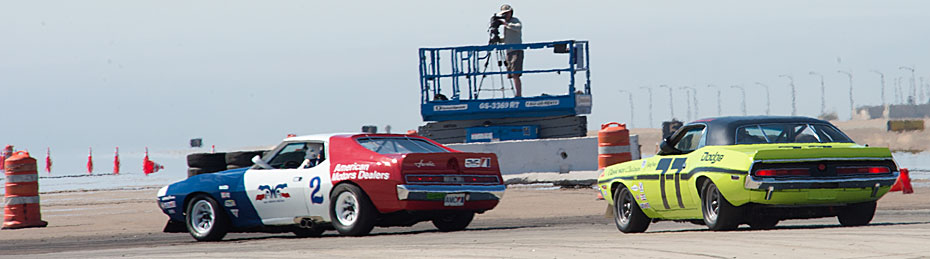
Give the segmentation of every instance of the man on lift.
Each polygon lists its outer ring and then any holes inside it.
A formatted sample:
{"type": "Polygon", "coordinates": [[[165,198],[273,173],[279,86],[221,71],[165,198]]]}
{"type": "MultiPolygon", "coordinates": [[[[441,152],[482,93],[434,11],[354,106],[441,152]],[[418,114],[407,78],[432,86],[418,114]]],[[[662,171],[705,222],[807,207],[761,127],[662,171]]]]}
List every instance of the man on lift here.
{"type": "MultiPolygon", "coordinates": [[[[513,16],[513,8],[508,4],[501,5],[501,7],[497,17],[502,17],[504,27],[502,40],[504,44],[522,44],[522,24],[520,20],[513,16]]],[[[508,71],[522,71],[524,54],[523,50],[507,50],[507,67],[508,71]]],[[[508,78],[512,78],[515,89],[515,97],[522,97],[522,87],[520,77],[522,73],[516,73],[514,74],[508,74],[508,78]]]]}

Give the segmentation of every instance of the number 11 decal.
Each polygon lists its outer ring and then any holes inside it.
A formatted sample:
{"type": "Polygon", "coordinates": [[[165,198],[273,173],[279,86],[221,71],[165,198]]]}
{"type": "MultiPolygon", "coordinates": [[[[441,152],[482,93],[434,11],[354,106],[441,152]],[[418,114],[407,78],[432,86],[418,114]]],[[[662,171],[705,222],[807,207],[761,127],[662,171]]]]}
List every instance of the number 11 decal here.
{"type": "Polygon", "coordinates": [[[684,169],[687,158],[681,157],[683,158],[665,158],[660,160],[655,170],[661,170],[659,176],[661,196],[665,209],[672,209],[669,205],[666,193],[666,174],[670,169],[674,170],[677,169],[674,174],[673,178],[675,182],[676,197],[680,208],[684,208],[684,206],[681,195],[680,184],[680,172],[684,169]]]}

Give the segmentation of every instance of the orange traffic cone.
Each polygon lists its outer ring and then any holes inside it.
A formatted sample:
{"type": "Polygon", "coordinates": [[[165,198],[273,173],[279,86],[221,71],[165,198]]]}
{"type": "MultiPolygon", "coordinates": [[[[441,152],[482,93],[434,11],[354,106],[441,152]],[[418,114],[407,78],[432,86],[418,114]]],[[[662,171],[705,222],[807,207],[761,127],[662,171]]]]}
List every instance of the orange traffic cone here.
{"type": "Polygon", "coordinates": [[[903,191],[903,194],[909,194],[914,192],[910,181],[909,174],[909,170],[905,168],[900,168],[900,173],[899,177],[891,188],[890,192],[903,191]]]}

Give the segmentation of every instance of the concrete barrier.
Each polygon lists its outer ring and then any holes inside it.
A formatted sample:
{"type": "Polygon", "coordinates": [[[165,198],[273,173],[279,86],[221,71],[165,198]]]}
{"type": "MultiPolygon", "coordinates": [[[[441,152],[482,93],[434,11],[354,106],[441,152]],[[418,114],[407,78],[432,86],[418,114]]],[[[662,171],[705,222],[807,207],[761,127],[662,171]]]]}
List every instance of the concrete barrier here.
{"type": "MultiPolygon", "coordinates": [[[[502,174],[517,174],[539,172],[554,172],[567,173],[573,171],[596,171],[598,166],[598,150],[597,137],[579,137],[577,138],[541,139],[531,140],[507,141],[484,143],[448,144],[447,147],[466,152],[474,152],[495,153],[499,160],[502,174]]],[[[630,135],[630,143],[632,156],[634,160],[641,158],[638,139],[638,135],[630,135]]]]}

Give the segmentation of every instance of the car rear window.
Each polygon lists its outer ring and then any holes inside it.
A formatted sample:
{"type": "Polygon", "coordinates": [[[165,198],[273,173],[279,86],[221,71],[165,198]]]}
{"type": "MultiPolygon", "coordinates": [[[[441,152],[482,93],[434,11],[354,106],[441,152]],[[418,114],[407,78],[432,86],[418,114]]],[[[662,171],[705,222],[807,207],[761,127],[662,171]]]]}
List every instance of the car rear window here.
{"type": "Polygon", "coordinates": [[[736,133],[736,144],[752,144],[775,143],[852,143],[853,141],[840,131],[831,125],[825,124],[793,123],[779,123],[775,124],[769,124],[747,125],[738,128],[736,133]]]}
{"type": "Polygon", "coordinates": [[[443,148],[425,140],[417,138],[391,137],[363,137],[356,139],[358,143],[367,149],[382,154],[393,154],[416,153],[432,153],[449,152],[443,148]]]}

